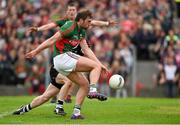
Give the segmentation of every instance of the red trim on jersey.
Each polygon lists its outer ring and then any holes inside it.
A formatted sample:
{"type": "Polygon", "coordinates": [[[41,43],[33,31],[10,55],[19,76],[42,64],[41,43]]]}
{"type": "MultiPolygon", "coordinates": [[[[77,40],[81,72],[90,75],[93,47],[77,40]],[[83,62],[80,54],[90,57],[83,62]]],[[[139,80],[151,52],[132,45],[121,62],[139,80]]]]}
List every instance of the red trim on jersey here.
{"type": "Polygon", "coordinates": [[[63,31],[60,31],[61,35],[64,36],[68,34],[74,30],[77,24],[74,22],[73,23],[68,29],[67,29],[63,31]]]}
{"type": "Polygon", "coordinates": [[[58,40],[57,42],[56,40],[56,46],[60,52],[61,54],[63,52],[64,46],[64,42],[62,40],[58,40]]]}
{"type": "Polygon", "coordinates": [[[77,46],[80,42],[80,40],[74,40],[62,39],[62,41],[66,44],[70,44],[72,46],[77,46]]]}
{"type": "Polygon", "coordinates": [[[77,46],[80,42],[80,40],[70,40],[66,39],[63,39],[56,41],[56,46],[60,51],[62,53],[64,48],[64,44],[70,44],[72,46],[77,46]]]}

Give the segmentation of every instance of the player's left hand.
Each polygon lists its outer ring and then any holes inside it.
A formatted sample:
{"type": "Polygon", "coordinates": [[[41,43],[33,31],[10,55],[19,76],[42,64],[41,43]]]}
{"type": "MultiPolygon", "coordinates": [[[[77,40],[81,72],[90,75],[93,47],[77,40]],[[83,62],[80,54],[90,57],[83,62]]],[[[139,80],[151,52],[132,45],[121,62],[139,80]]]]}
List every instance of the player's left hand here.
{"type": "Polygon", "coordinates": [[[38,54],[36,50],[33,50],[29,52],[24,56],[27,58],[32,58],[36,56],[38,54]]]}
{"type": "Polygon", "coordinates": [[[107,75],[109,74],[109,70],[103,65],[101,65],[102,69],[102,73],[103,73],[107,75]]]}

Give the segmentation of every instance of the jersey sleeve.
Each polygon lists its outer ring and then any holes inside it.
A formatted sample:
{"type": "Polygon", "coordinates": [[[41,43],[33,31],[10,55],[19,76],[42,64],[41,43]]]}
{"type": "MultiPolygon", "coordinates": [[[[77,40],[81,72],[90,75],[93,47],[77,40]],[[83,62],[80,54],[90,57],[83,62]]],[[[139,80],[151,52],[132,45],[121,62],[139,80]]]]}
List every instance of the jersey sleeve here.
{"type": "Polygon", "coordinates": [[[59,26],[60,27],[64,25],[65,24],[65,20],[57,20],[59,21],[55,21],[55,24],[59,26]]]}
{"type": "Polygon", "coordinates": [[[60,30],[62,37],[69,37],[74,30],[75,28],[75,23],[73,21],[70,21],[66,22],[62,27],[61,25],[60,30]]]}

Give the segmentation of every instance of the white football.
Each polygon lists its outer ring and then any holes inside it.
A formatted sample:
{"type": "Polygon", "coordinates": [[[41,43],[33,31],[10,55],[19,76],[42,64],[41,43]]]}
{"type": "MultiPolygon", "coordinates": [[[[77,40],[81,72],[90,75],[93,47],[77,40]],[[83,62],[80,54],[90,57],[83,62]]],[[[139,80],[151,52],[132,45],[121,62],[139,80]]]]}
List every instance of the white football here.
{"type": "Polygon", "coordinates": [[[114,89],[118,89],[123,87],[124,85],[124,79],[121,75],[115,74],[116,75],[112,75],[109,80],[109,86],[114,89]]]}

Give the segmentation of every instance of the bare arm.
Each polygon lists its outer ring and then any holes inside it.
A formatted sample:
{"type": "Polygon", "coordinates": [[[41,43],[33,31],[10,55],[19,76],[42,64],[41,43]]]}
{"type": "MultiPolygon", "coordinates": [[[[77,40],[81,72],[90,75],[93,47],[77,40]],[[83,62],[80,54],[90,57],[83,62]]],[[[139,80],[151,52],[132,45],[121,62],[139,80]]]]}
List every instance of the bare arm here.
{"type": "Polygon", "coordinates": [[[39,27],[31,27],[27,30],[30,32],[34,32],[47,30],[53,28],[54,28],[58,25],[57,24],[53,22],[39,27]]]}
{"type": "Polygon", "coordinates": [[[103,72],[107,75],[108,75],[109,71],[108,70],[99,60],[95,55],[91,49],[89,48],[85,39],[83,39],[80,43],[80,45],[85,55],[89,58],[93,60],[98,63],[101,67],[103,72]]]}
{"type": "Polygon", "coordinates": [[[102,65],[100,61],[98,59],[93,52],[89,47],[87,44],[86,40],[84,38],[80,43],[80,45],[82,49],[82,50],[87,57],[93,60],[99,64],[102,65]]]}
{"type": "Polygon", "coordinates": [[[118,23],[114,21],[113,20],[107,21],[102,21],[96,20],[92,20],[91,23],[92,26],[107,26],[116,25],[118,23]]]}
{"type": "Polygon", "coordinates": [[[50,38],[43,42],[35,49],[26,54],[26,58],[32,58],[42,51],[43,50],[53,45],[56,41],[56,40],[61,39],[61,34],[62,33],[58,32],[50,38]]]}
{"type": "Polygon", "coordinates": [[[58,25],[57,24],[53,22],[39,27],[37,27],[38,32],[39,31],[42,31],[47,30],[53,28],[54,28],[58,25]]]}

